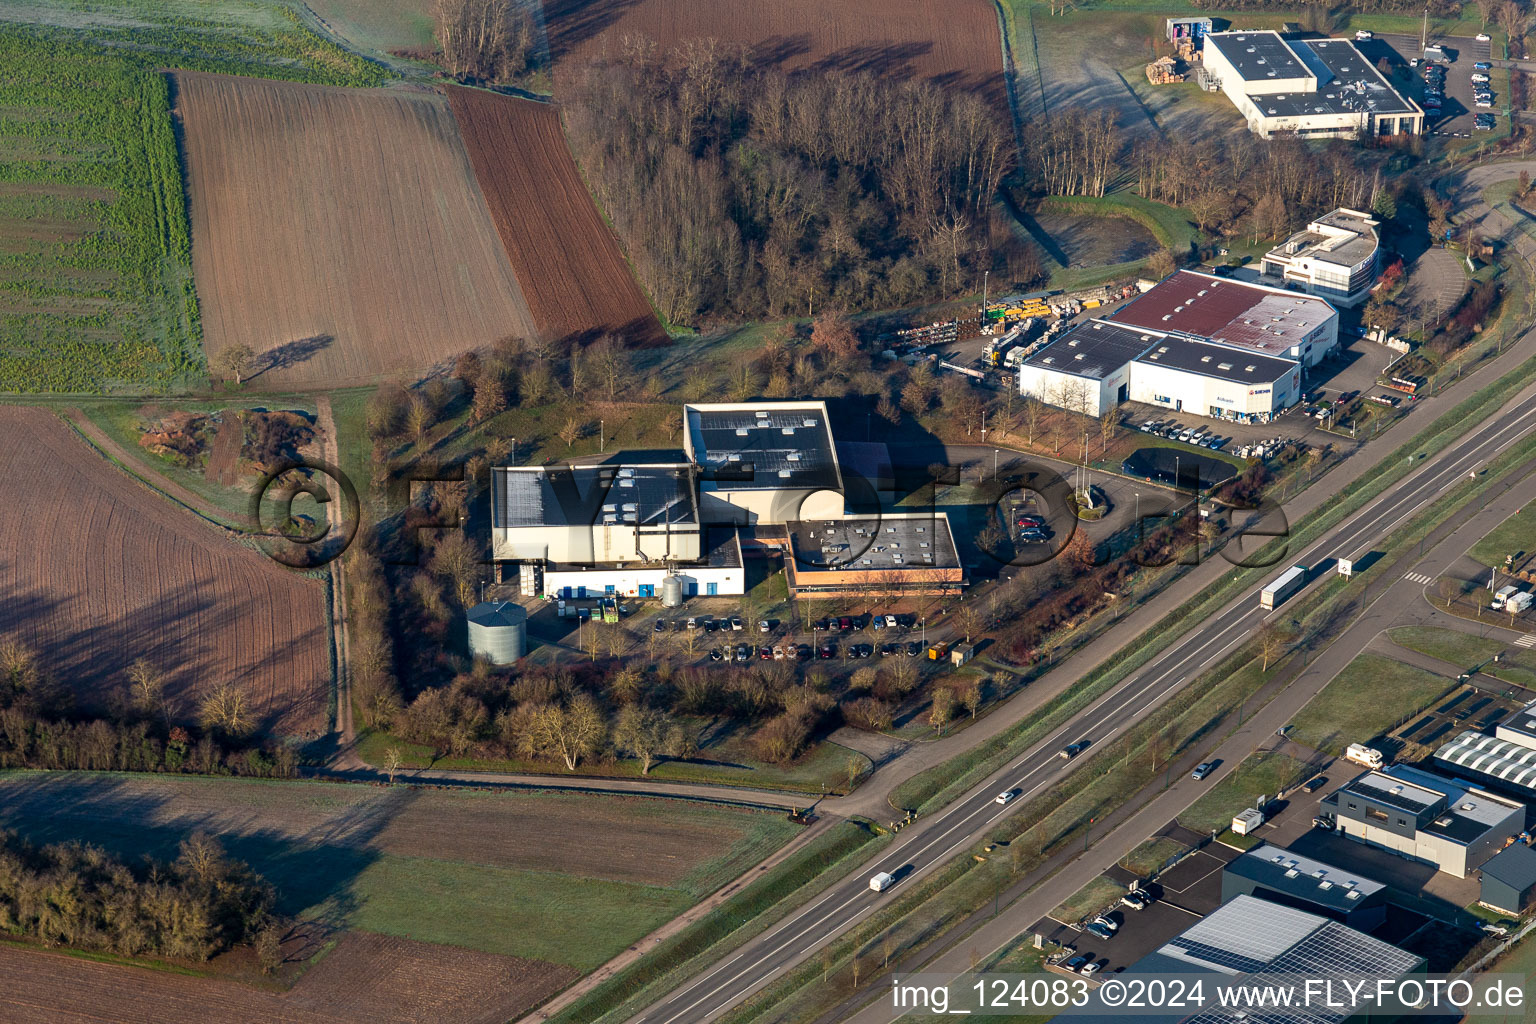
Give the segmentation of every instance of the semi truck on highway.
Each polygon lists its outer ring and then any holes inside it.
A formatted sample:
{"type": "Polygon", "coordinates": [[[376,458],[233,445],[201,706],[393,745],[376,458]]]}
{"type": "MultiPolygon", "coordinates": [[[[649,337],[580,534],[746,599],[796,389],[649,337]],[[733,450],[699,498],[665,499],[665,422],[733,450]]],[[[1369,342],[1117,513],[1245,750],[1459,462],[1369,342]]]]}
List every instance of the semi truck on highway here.
{"type": "Polygon", "coordinates": [[[1260,596],[1260,606],[1266,610],[1273,610],[1298,591],[1306,584],[1309,570],[1306,565],[1294,565],[1262,590],[1260,596]]]}

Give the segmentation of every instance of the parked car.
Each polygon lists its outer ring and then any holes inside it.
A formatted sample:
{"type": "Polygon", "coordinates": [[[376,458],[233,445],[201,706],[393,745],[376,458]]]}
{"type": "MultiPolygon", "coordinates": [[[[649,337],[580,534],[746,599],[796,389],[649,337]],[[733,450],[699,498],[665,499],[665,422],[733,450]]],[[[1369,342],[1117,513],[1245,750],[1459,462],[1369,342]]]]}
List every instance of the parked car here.
{"type": "Polygon", "coordinates": [[[1070,971],[1075,973],[1087,965],[1089,959],[1085,956],[1075,956],[1068,960],[1062,965],[1064,970],[1070,971]]]}
{"type": "Polygon", "coordinates": [[[842,631],[851,631],[853,628],[853,624],[851,618],[847,617],[841,617],[837,620],[838,628],[842,631]]]}
{"type": "Polygon", "coordinates": [[[813,631],[826,631],[829,627],[828,619],[816,619],[812,625],[813,631]]]}
{"type": "Polygon", "coordinates": [[[1139,911],[1144,909],[1149,905],[1142,895],[1136,892],[1128,892],[1120,898],[1120,904],[1128,908],[1139,911]]]}
{"type": "Polygon", "coordinates": [[[794,647],[795,655],[799,660],[806,660],[811,658],[813,653],[810,645],[802,643],[794,647]]]}
{"type": "Polygon", "coordinates": [[[706,632],[716,632],[720,627],[722,625],[715,620],[707,618],[703,620],[702,625],[706,632]]]}
{"type": "Polygon", "coordinates": [[[1476,70],[1485,71],[1491,69],[1491,63],[1486,61],[1474,62],[1473,69],[1476,70]]]}
{"type": "Polygon", "coordinates": [[[735,631],[742,631],[744,628],[744,623],[741,617],[737,616],[734,616],[729,619],[730,630],[735,631]]]}
{"type": "Polygon", "coordinates": [[[1327,778],[1320,775],[1314,777],[1306,783],[1302,788],[1305,793],[1310,794],[1315,792],[1327,783],[1327,778]]]}
{"type": "Polygon", "coordinates": [[[1114,935],[1114,931],[1095,921],[1091,921],[1084,925],[1083,930],[1105,941],[1112,939],[1114,935]]]}
{"type": "Polygon", "coordinates": [[[898,625],[898,621],[896,615],[887,614],[885,617],[885,623],[887,628],[896,628],[898,625]]]}
{"type": "Polygon", "coordinates": [[[763,646],[758,649],[759,658],[762,660],[772,660],[773,654],[771,646],[763,646]]]}
{"type": "Polygon", "coordinates": [[[1483,42],[1491,42],[1491,36],[1485,32],[1480,32],[1474,37],[1476,41],[1483,42]]]}
{"type": "Polygon", "coordinates": [[[1475,106],[1481,108],[1491,108],[1493,104],[1491,97],[1486,98],[1480,96],[1475,99],[1475,106]]]}
{"type": "Polygon", "coordinates": [[[822,659],[830,659],[835,657],[836,651],[835,647],[830,644],[823,644],[818,650],[818,657],[822,659]]]}
{"type": "Polygon", "coordinates": [[[1191,778],[1195,781],[1202,781],[1214,770],[1215,766],[1213,762],[1205,762],[1196,766],[1192,773],[1191,778]]]}
{"type": "Polygon", "coordinates": [[[709,651],[709,656],[712,661],[721,661],[724,657],[723,652],[718,648],[714,648],[709,651]]]}
{"type": "Polygon", "coordinates": [[[666,631],[666,620],[662,619],[657,619],[653,627],[654,632],[661,633],[666,631]]]}
{"type": "Polygon", "coordinates": [[[910,642],[906,645],[905,652],[908,657],[919,657],[922,651],[922,644],[915,642],[910,642]]]}
{"type": "Polygon", "coordinates": [[[1118,931],[1119,926],[1119,922],[1105,915],[1100,915],[1095,918],[1093,922],[1107,928],[1112,932],[1118,931]]]}
{"type": "Polygon", "coordinates": [[[767,633],[771,632],[772,627],[769,620],[760,620],[758,624],[758,631],[761,633],[767,633]]]}
{"type": "Polygon", "coordinates": [[[785,648],[781,645],[774,645],[772,649],[772,655],[774,660],[783,660],[785,656],[785,648]]]}
{"type": "Polygon", "coordinates": [[[1312,818],[1312,827],[1319,829],[1330,831],[1334,830],[1334,822],[1332,818],[1324,815],[1319,815],[1312,818]]]}
{"type": "Polygon", "coordinates": [[[1358,41],[1368,41],[1374,39],[1374,35],[1373,32],[1365,30],[1357,30],[1355,33],[1355,39],[1358,41]]]}
{"type": "Polygon", "coordinates": [[[879,654],[883,657],[899,653],[901,649],[901,645],[896,643],[886,643],[881,646],[879,654]]]}
{"type": "Polygon", "coordinates": [[[1108,960],[1097,960],[1089,962],[1082,967],[1080,973],[1086,976],[1094,974],[1101,970],[1106,964],[1108,960]]]}

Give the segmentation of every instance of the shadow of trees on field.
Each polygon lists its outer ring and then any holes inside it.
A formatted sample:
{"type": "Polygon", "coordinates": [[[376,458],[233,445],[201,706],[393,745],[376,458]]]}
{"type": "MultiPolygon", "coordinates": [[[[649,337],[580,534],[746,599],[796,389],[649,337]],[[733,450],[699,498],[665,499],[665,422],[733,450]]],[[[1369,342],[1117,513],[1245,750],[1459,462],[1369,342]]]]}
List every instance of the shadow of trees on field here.
{"type": "Polygon", "coordinates": [[[290,368],[307,361],[334,344],[334,336],[327,334],[321,334],[310,337],[287,342],[279,345],[257,356],[257,368],[246,380],[253,380],[270,371],[290,368]]]}
{"type": "MultiPolygon", "coordinates": [[[[295,926],[310,932],[309,942],[347,926],[361,902],[354,888],[359,877],[381,858],[380,836],[420,796],[411,788],[365,789],[356,801],[323,815],[316,824],[285,827],[280,792],[274,805],[271,786],[249,781],[120,776],[77,773],[36,773],[10,776],[0,782],[0,825],[37,844],[77,841],[98,846],[130,862],[143,857],[174,861],[180,842],[199,830],[217,838],[231,857],[245,862],[275,887],[279,912],[293,917],[308,912],[295,926]],[[260,797],[247,805],[240,803],[245,792],[260,797]]],[[[295,793],[295,808],[309,798],[295,793]]]]}

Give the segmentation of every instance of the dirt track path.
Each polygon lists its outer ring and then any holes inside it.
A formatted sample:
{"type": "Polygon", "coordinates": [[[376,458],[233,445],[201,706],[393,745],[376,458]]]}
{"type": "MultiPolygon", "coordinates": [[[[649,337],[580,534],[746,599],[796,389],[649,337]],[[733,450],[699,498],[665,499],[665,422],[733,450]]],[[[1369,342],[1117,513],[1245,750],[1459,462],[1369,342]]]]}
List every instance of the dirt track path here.
{"type": "MultiPolygon", "coordinates": [[[[330,563],[332,630],[332,641],[336,657],[334,686],[336,693],[335,733],[338,748],[330,763],[336,768],[366,767],[354,750],[356,740],[350,691],[350,661],[349,632],[346,608],[344,571],[340,558],[330,563]]],[[[333,466],[340,464],[337,430],[331,404],[327,395],[321,395],[316,399],[317,418],[322,458],[333,466]]],[[[325,503],[329,529],[342,529],[343,502],[333,500],[325,503]]]]}
{"type": "MultiPolygon", "coordinates": [[[[81,409],[73,407],[58,410],[59,414],[105,456],[119,464],[123,470],[152,490],[219,526],[229,528],[227,513],[213,507],[197,495],[166,477],[153,471],[136,457],[124,449],[87,417],[81,409]]],[[[235,525],[245,526],[243,522],[235,525]]]]}

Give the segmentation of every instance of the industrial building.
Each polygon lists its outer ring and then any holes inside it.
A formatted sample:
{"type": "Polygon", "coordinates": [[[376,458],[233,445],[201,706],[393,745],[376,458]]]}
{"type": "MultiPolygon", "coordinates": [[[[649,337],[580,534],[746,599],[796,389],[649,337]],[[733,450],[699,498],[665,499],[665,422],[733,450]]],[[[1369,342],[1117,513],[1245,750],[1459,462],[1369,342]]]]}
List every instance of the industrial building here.
{"type": "Polygon", "coordinates": [[[1339,208],[1313,221],[1304,230],[1292,235],[1265,255],[1262,265],[1264,274],[1280,278],[1336,305],[1354,307],[1365,301],[1376,282],[1379,268],[1380,247],[1377,231],[1378,221],[1359,211],[1339,208]]]}
{"type": "MultiPolygon", "coordinates": [[[[1492,736],[1469,730],[1463,732],[1437,750],[1434,755],[1437,768],[1455,777],[1463,778],[1493,791],[1521,801],[1536,802],[1536,750],[1528,743],[1506,738],[1515,732],[1505,724],[1499,727],[1500,736],[1492,736]]],[[[1525,715],[1529,709],[1518,714],[1525,715]]]]}
{"type": "Polygon", "coordinates": [[[1506,848],[1484,864],[1481,869],[1480,904],[1511,915],[1519,915],[1529,907],[1536,892],[1536,851],[1520,842],[1506,848]]]}
{"type": "Polygon", "coordinates": [[[947,515],[918,513],[799,521],[788,525],[785,564],[789,592],[794,596],[853,597],[868,594],[901,595],[957,595],[966,582],[947,515]]]}
{"type": "Polygon", "coordinates": [[[1525,806],[1480,788],[1402,764],[1362,774],[1322,800],[1322,806],[1334,815],[1339,831],[1347,837],[1434,865],[1439,871],[1463,878],[1498,852],[1510,836],[1518,835],[1524,827],[1525,806]]]}
{"type": "Polygon", "coordinates": [[[1122,325],[1178,334],[1262,355],[1297,362],[1304,370],[1320,363],[1338,349],[1339,314],[1326,300],[1286,290],[1181,269],[1118,310],[1107,319],[1122,325]]]}
{"type": "Polygon", "coordinates": [[[760,543],[786,550],[786,573],[792,594],[952,594],[966,583],[947,517],[942,514],[878,514],[882,499],[894,497],[890,455],[883,445],[863,442],[846,447],[862,465],[849,494],[824,402],[691,404],[684,407],[685,451],[620,453],[595,466],[495,467],[492,472],[492,557],[495,562],[536,566],[544,595],[564,600],[616,595],[640,598],[741,595],[746,587],[741,532],[750,531],[760,543]],[[839,558],[826,558],[832,533],[840,538],[839,558]]]}
{"type": "Polygon", "coordinates": [[[1052,404],[1096,417],[1126,399],[1157,405],[1177,411],[1239,422],[1266,422],[1298,400],[1301,392],[1301,370],[1296,362],[1185,335],[1096,319],[1080,324],[1020,363],[1020,392],[1052,404]]]}
{"type": "Polygon", "coordinates": [[[741,525],[780,524],[805,518],[842,517],[844,510],[843,483],[824,401],[697,404],[683,406],[686,454],[699,470],[700,510],[706,522],[741,525]]]}
{"type": "Polygon", "coordinates": [[[1418,105],[1402,96],[1356,47],[1353,41],[1345,39],[1299,40],[1285,38],[1275,31],[1205,32],[1202,65],[1209,76],[1244,117],[1250,130],[1264,138],[1283,133],[1309,138],[1380,136],[1423,133],[1425,113],[1418,105]]]}
{"type": "MultiPolygon", "coordinates": [[[[1400,977],[1423,971],[1425,959],[1324,916],[1239,894],[1151,953],[1137,961],[1116,977],[1125,978],[1141,975],[1212,975],[1214,980],[1245,975],[1250,982],[1261,983],[1266,979],[1400,977]]],[[[1213,1024],[1253,1024],[1284,1021],[1335,1024],[1351,1017],[1352,1010],[1342,999],[1325,1006],[1314,1000],[1302,1013],[1293,1007],[1274,1012],[1239,1006],[1226,1007],[1207,999],[1202,1007],[1192,1007],[1182,1019],[1213,1024]]],[[[1122,1023],[1135,1016],[1122,1012],[1080,1015],[1070,1018],[1082,1024],[1122,1023]]]]}
{"type": "Polygon", "coordinates": [[[1386,885],[1355,873],[1269,844],[1261,844],[1224,866],[1222,878],[1222,902],[1226,903],[1240,895],[1252,896],[1330,918],[1355,929],[1369,932],[1382,924],[1386,916],[1386,885]]]}

